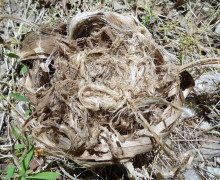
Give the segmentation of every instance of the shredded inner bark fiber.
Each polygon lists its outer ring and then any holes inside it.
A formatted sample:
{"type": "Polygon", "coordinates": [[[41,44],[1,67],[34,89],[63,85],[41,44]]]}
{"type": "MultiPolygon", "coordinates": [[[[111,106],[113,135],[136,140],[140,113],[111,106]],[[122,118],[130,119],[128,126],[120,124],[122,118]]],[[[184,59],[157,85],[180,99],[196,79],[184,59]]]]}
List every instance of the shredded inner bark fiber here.
{"type": "Polygon", "coordinates": [[[66,27],[66,31],[60,27],[44,29],[28,34],[22,44],[20,55],[24,63],[28,64],[30,68],[24,80],[24,89],[27,96],[35,107],[35,112],[31,117],[30,121],[26,124],[35,136],[37,146],[43,149],[50,154],[58,156],[64,156],[73,160],[82,165],[92,167],[128,161],[136,155],[152,150],[153,146],[160,145],[166,153],[171,154],[164,140],[181,114],[184,99],[183,91],[195,85],[189,73],[180,71],[175,64],[179,61],[156,44],[148,30],[134,17],[120,15],[116,13],[99,11],[82,13],[74,17],[66,27]]]}

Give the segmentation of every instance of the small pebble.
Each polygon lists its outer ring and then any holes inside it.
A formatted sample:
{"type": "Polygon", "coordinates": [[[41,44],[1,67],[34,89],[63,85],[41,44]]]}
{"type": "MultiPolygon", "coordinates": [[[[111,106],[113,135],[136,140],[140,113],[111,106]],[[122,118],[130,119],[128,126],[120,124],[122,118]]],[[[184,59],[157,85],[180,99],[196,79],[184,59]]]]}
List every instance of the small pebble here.
{"type": "Polygon", "coordinates": [[[209,7],[203,7],[203,11],[206,12],[208,12],[210,10],[209,7]]]}
{"type": "Polygon", "coordinates": [[[220,35],[220,23],[216,26],[215,33],[216,33],[220,35]]]}
{"type": "Polygon", "coordinates": [[[185,107],[183,108],[185,112],[183,112],[181,117],[183,118],[181,119],[191,118],[195,116],[196,116],[196,112],[191,108],[185,107]]]}
{"type": "Polygon", "coordinates": [[[219,164],[220,166],[220,157],[217,157],[216,160],[217,164],[219,164]]]}
{"type": "MultiPolygon", "coordinates": [[[[200,94],[205,93],[209,93],[209,94],[214,92],[219,89],[218,85],[220,82],[220,73],[216,72],[212,71],[214,72],[210,72],[206,74],[201,75],[195,82],[196,83],[195,88],[194,88],[197,93],[200,94]]],[[[220,26],[219,29],[220,31],[220,26]]]]}
{"type": "Polygon", "coordinates": [[[200,124],[199,128],[205,130],[210,128],[211,126],[207,121],[204,121],[200,124]]]}
{"type": "Polygon", "coordinates": [[[220,168],[207,167],[207,175],[211,178],[220,178],[220,168]]]}
{"type": "Polygon", "coordinates": [[[185,180],[201,180],[200,176],[199,176],[195,170],[191,169],[189,170],[187,170],[184,174],[185,180]]]}

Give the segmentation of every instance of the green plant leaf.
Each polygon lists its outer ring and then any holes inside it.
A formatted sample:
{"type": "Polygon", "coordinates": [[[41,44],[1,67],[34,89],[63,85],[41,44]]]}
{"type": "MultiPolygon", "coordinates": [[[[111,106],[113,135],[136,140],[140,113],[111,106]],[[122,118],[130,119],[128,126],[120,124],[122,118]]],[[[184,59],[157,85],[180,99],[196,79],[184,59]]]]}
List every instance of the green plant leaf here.
{"type": "Polygon", "coordinates": [[[9,96],[12,97],[17,100],[20,101],[28,102],[29,100],[25,97],[17,93],[10,93],[9,96]]]}
{"type": "Polygon", "coordinates": [[[27,175],[33,173],[33,171],[32,170],[28,170],[24,173],[27,175]]]}
{"type": "Polygon", "coordinates": [[[57,179],[60,175],[59,173],[53,172],[41,172],[43,173],[39,173],[35,175],[26,177],[26,179],[32,179],[47,180],[53,180],[57,179]]]}
{"type": "Polygon", "coordinates": [[[21,58],[19,56],[13,53],[4,53],[4,55],[5,55],[12,58],[21,58]]]}
{"type": "Polygon", "coordinates": [[[22,68],[19,74],[19,75],[23,75],[28,71],[28,67],[26,65],[22,64],[21,63],[22,67],[22,68]]]}
{"type": "Polygon", "coordinates": [[[9,180],[14,176],[16,167],[13,165],[11,165],[7,167],[7,174],[4,179],[9,180]]]}
{"type": "Polygon", "coordinates": [[[26,140],[26,138],[21,134],[21,130],[16,126],[12,125],[11,129],[12,127],[12,132],[15,137],[23,142],[27,141],[26,140]]]}
{"type": "Polygon", "coordinates": [[[27,117],[30,115],[31,111],[32,110],[25,110],[25,112],[24,116],[27,117]]]}
{"type": "Polygon", "coordinates": [[[180,65],[183,65],[183,56],[181,52],[179,57],[180,65]]]}
{"type": "Polygon", "coordinates": [[[17,146],[16,144],[14,148],[17,150],[20,149],[27,147],[26,146],[25,144],[17,144],[17,146]]]}
{"type": "Polygon", "coordinates": [[[31,144],[33,142],[34,138],[34,137],[30,135],[29,137],[28,135],[28,140],[31,144]]]}
{"type": "Polygon", "coordinates": [[[31,144],[26,155],[26,152],[23,153],[21,158],[24,158],[21,163],[21,167],[20,174],[22,177],[25,177],[26,171],[28,170],[30,163],[33,158],[34,152],[34,146],[32,145],[31,144]]]}

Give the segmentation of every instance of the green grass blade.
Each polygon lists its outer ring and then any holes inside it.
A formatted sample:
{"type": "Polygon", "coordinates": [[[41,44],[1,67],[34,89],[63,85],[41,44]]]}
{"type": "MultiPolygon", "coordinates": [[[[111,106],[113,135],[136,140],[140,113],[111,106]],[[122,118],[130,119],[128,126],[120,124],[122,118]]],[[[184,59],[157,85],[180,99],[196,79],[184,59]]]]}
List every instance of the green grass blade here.
{"type": "Polygon", "coordinates": [[[39,173],[35,175],[26,177],[26,179],[30,179],[35,180],[33,179],[44,180],[53,180],[57,179],[60,175],[59,173],[53,172],[41,172],[43,173],[39,173]]]}
{"type": "Polygon", "coordinates": [[[23,75],[28,71],[28,67],[26,65],[22,64],[21,63],[22,67],[22,68],[19,74],[19,75],[23,75]]]}
{"type": "Polygon", "coordinates": [[[21,134],[21,130],[16,126],[12,125],[14,126],[11,126],[13,135],[18,139],[22,141],[23,142],[27,141],[26,140],[26,138],[21,134]]]}
{"type": "Polygon", "coordinates": [[[31,111],[32,110],[25,110],[25,112],[24,116],[27,117],[30,115],[31,111]]]}
{"type": "Polygon", "coordinates": [[[180,65],[183,65],[183,56],[181,52],[179,57],[180,65]]]}
{"type": "Polygon", "coordinates": [[[27,175],[33,173],[33,171],[32,170],[28,170],[24,173],[27,175]]]}
{"type": "Polygon", "coordinates": [[[27,146],[24,144],[18,144],[14,146],[14,149],[18,150],[19,149],[25,148],[27,146]]]}
{"type": "Polygon", "coordinates": [[[4,179],[9,180],[14,176],[16,167],[13,165],[11,165],[7,167],[7,174],[4,179]]]}
{"type": "Polygon", "coordinates": [[[5,53],[3,54],[11,58],[21,58],[19,56],[13,53],[5,53]]]}
{"type": "Polygon", "coordinates": [[[17,93],[10,93],[9,96],[12,97],[17,100],[20,101],[28,102],[29,100],[25,97],[17,93]]]}
{"type": "Polygon", "coordinates": [[[26,173],[27,169],[28,170],[30,163],[33,158],[34,152],[34,147],[32,144],[29,148],[28,152],[26,155],[24,151],[24,154],[21,156],[24,157],[23,162],[22,160],[20,174],[24,177],[26,173]]]}

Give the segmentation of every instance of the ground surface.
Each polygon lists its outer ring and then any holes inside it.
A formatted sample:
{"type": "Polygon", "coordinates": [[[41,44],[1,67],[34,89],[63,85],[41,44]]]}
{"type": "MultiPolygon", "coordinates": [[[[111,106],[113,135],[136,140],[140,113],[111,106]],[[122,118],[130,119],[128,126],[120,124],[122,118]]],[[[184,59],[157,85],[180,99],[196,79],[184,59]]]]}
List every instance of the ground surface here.
{"type": "MultiPolygon", "coordinates": [[[[35,1],[27,0],[23,1],[17,0],[1,0],[0,9],[1,15],[6,15],[11,14],[45,26],[52,26],[60,23],[67,22],[76,14],[80,12],[97,10],[112,11],[136,16],[149,30],[158,44],[177,56],[182,64],[205,58],[211,58],[220,57],[220,2],[217,0],[199,0],[189,1],[179,0],[173,1],[163,0],[147,1],[149,0],[129,1],[124,0],[104,1],[96,1],[64,0],[60,1],[52,0],[43,0],[35,1]]],[[[186,100],[186,109],[190,114],[184,114],[182,118],[172,132],[168,139],[169,146],[173,149],[177,157],[183,160],[176,162],[172,162],[159,148],[148,154],[138,157],[134,159],[135,169],[144,179],[220,179],[220,128],[219,124],[220,114],[219,90],[220,84],[220,73],[218,69],[212,68],[201,69],[199,68],[192,68],[190,72],[196,80],[196,87],[186,100]]],[[[17,165],[15,156],[19,157],[22,152],[13,150],[14,137],[15,133],[11,133],[11,128],[10,124],[15,124],[22,123],[26,113],[31,109],[30,105],[17,97],[17,100],[10,97],[10,93],[17,93],[22,94],[22,87],[20,86],[23,76],[21,72],[22,66],[17,59],[3,54],[12,51],[1,45],[0,74],[0,168],[1,179],[6,175],[5,169],[13,164],[17,165]]],[[[35,155],[31,163],[30,168],[34,173],[45,171],[54,171],[62,173],[60,179],[75,179],[79,178],[96,179],[128,179],[129,175],[124,167],[117,165],[94,170],[90,170],[77,166],[74,162],[66,160],[65,158],[57,158],[42,155],[39,151],[35,151],[35,155]]],[[[20,42],[26,33],[34,29],[21,22],[12,19],[0,21],[0,44],[4,41],[13,49],[18,49],[20,42]]],[[[19,170],[15,169],[15,179],[19,177],[19,170]]]]}

